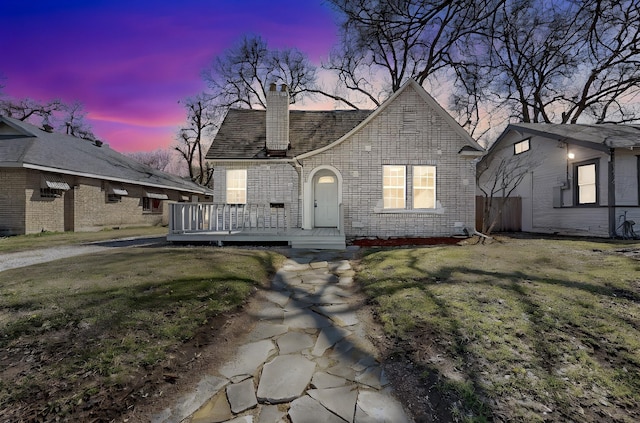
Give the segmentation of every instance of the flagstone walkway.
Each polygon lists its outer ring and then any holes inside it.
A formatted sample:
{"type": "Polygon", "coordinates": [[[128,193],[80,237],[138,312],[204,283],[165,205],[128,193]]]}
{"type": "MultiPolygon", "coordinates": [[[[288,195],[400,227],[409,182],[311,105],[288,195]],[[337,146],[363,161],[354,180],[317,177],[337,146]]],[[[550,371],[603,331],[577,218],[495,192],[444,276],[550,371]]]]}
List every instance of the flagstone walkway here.
{"type": "Polygon", "coordinates": [[[203,423],[222,422],[245,423],[307,423],[326,422],[331,423],[410,422],[401,405],[394,397],[379,363],[375,347],[368,341],[350,296],[353,290],[353,272],[349,259],[354,250],[322,251],[292,250],[292,256],[276,274],[257,317],[259,321],[233,359],[219,368],[217,374],[203,376],[196,389],[173,406],[153,418],[153,423],[203,423]]]}

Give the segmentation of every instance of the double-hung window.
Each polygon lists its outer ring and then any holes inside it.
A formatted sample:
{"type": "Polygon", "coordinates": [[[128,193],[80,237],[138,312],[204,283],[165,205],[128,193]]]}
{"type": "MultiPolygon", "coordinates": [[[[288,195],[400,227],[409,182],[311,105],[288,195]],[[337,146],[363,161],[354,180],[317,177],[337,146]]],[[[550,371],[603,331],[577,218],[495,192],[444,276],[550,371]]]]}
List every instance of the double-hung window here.
{"type": "Polygon", "coordinates": [[[575,165],[574,178],[575,176],[575,196],[577,205],[594,205],[598,203],[598,161],[591,161],[575,165]]]}
{"type": "Polygon", "coordinates": [[[406,166],[386,165],[383,168],[383,191],[384,209],[401,209],[405,208],[406,200],[406,166]]]}
{"type": "Polygon", "coordinates": [[[436,166],[411,166],[412,178],[407,178],[407,166],[399,165],[385,165],[383,168],[383,203],[385,209],[436,209],[436,166]],[[407,192],[412,193],[410,205],[407,199],[407,192]]]}
{"type": "Polygon", "coordinates": [[[227,170],[226,175],[226,204],[247,204],[247,199],[246,193],[247,191],[247,169],[233,169],[231,170],[227,170]]]}
{"type": "Polygon", "coordinates": [[[434,209],[436,206],[436,166],[413,166],[413,209],[434,209]]]}

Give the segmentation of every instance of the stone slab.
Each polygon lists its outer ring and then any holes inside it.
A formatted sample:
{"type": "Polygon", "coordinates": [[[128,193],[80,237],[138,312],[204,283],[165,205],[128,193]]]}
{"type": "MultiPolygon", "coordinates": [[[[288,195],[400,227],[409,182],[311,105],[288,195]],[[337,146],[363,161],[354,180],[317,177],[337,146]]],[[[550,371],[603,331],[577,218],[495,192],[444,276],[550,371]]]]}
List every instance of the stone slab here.
{"type": "Polygon", "coordinates": [[[346,385],[346,379],[323,372],[316,372],[313,376],[311,381],[311,385],[317,389],[324,389],[329,388],[340,387],[346,385]]]}
{"type": "Polygon", "coordinates": [[[198,384],[194,392],[192,392],[180,398],[172,410],[168,413],[163,413],[159,416],[154,417],[152,421],[156,423],[175,423],[180,422],[189,416],[193,414],[199,409],[212,397],[228,384],[228,380],[214,376],[205,376],[198,384]]]}
{"type": "Polygon", "coordinates": [[[284,417],[286,414],[286,412],[279,409],[277,405],[264,405],[260,411],[258,418],[258,423],[285,423],[284,417]]]}
{"type": "Polygon", "coordinates": [[[312,389],[307,391],[307,394],[322,404],[326,408],[333,412],[348,422],[352,423],[354,419],[355,410],[358,393],[357,387],[353,386],[346,386],[342,387],[339,387],[323,389],[312,389]]]}
{"type": "Polygon", "coordinates": [[[253,416],[242,416],[244,417],[239,417],[228,421],[224,423],[253,423],[254,421],[253,416]]]}
{"type": "Polygon", "coordinates": [[[216,423],[225,422],[233,417],[231,409],[225,392],[223,391],[217,394],[212,398],[192,416],[190,423],[216,423]]]}
{"type": "Polygon", "coordinates": [[[284,310],[279,306],[273,303],[267,302],[256,312],[255,316],[260,320],[267,321],[271,322],[275,324],[281,324],[284,317],[284,310]]]}
{"type": "Polygon", "coordinates": [[[276,347],[271,340],[264,340],[243,345],[239,348],[234,359],[220,367],[219,373],[228,378],[245,375],[253,376],[257,370],[270,356],[276,352],[276,347]]]}
{"type": "Polygon", "coordinates": [[[356,376],[356,382],[379,390],[384,386],[382,381],[383,375],[382,369],[378,366],[368,367],[362,374],[356,376]]]}
{"type": "Polygon", "coordinates": [[[332,322],[323,316],[308,309],[301,309],[297,311],[293,310],[286,313],[284,319],[284,324],[291,328],[304,329],[320,329],[332,326],[332,322]]]}
{"type": "Polygon", "coordinates": [[[350,304],[333,304],[331,305],[322,305],[314,306],[313,309],[330,319],[340,326],[352,326],[359,323],[359,320],[355,312],[350,304]]]}
{"type": "Polygon", "coordinates": [[[329,264],[327,261],[321,261],[319,262],[313,262],[309,263],[309,266],[313,269],[318,269],[327,268],[329,264]]]}
{"type": "Polygon", "coordinates": [[[289,411],[289,415],[292,423],[317,423],[321,422],[326,423],[343,423],[346,421],[329,411],[317,401],[307,395],[303,397],[299,398],[292,402],[289,411]]]}
{"type": "Polygon", "coordinates": [[[360,390],[358,397],[354,423],[390,422],[399,423],[411,423],[404,411],[400,403],[391,396],[372,391],[364,390],[360,390]]]}
{"type": "Polygon", "coordinates": [[[290,297],[290,293],[285,291],[286,292],[278,291],[271,291],[265,294],[265,298],[269,301],[274,303],[280,306],[280,307],[284,307],[287,303],[288,302],[290,297]]]}
{"type": "Polygon", "coordinates": [[[345,337],[349,336],[350,332],[343,328],[332,326],[323,328],[318,336],[317,340],[312,352],[313,356],[322,356],[326,350],[345,337]]]}
{"type": "Polygon", "coordinates": [[[257,399],[255,394],[255,390],[253,378],[251,378],[239,383],[228,385],[226,389],[227,396],[232,412],[238,414],[253,407],[257,406],[257,399]]]}
{"type": "Polygon", "coordinates": [[[315,364],[301,355],[282,355],[275,358],[270,362],[264,365],[257,392],[259,402],[268,402],[272,404],[287,402],[292,400],[301,396],[311,379],[315,369],[315,364]]]}
{"type": "Polygon", "coordinates": [[[280,355],[288,354],[301,351],[302,350],[313,347],[314,343],[313,338],[309,335],[304,333],[298,332],[288,332],[288,333],[278,338],[277,343],[279,349],[280,355]]]}
{"type": "Polygon", "coordinates": [[[263,321],[260,321],[248,336],[249,341],[257,341],[270,338],[286,333],[289,328],[285,325],[263,321]]]}

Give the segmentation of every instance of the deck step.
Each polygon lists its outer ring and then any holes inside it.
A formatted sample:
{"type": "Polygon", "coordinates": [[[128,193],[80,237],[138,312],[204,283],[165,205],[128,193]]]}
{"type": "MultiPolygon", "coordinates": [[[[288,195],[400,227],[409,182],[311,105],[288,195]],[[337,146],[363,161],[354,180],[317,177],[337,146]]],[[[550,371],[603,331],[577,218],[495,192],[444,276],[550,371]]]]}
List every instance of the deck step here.
{"type": "Polygon", "coordinates": [[[324,237],[322,238],[307,237],[303,238],[291,239],[291,248],[318,249],[346,249],[346,242],[344,237],[324,237]]]}

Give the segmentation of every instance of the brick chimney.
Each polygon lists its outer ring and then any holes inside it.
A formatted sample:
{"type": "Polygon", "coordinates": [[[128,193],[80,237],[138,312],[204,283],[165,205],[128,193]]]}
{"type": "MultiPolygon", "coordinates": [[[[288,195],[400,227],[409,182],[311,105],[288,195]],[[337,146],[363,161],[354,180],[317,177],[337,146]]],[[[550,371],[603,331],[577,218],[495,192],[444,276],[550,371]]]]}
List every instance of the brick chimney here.
{"type": "Polygon", "coordinates": [[[286,84],[282,84],[279,92],[277,89],[277,85],[272,82],[266,96],[266,149],[268,155],[279,155],[284,156],[289,147],[289,96],[288,89],[286,84]]]}

